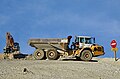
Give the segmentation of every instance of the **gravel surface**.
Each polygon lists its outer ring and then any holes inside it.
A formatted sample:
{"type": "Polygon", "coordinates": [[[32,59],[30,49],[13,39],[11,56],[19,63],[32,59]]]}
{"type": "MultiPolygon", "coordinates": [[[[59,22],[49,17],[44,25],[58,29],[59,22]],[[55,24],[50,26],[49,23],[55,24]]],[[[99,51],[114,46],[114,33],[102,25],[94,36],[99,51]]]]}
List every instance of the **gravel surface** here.
{"type": "Polygon", "coordinates": [[[51,60],[16,60],[0,60],[0,79],[120,79],[120,60],[116,61],[115,62],[113,58],[96,58],[89,62],[83,61],[77,61],[73,59],[69,59],[51,60]]]}

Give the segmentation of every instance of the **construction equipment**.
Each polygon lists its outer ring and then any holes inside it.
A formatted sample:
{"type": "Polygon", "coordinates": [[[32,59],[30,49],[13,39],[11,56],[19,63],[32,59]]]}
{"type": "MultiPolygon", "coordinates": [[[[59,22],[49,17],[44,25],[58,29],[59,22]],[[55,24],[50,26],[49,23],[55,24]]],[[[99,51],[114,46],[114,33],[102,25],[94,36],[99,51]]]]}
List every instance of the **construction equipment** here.
{"type": "Polygon", "coordinates": [[[4,49],[4,53],[11,53],[16,51],[20,51],[20,48],[19,43],[15,42],[14,41],[13,37],[12,36],[8,31],[6,34],[6,45],[4,49]]]}
{"type": "Polygon", "coordinates": [[[76,57],[74,58],[83,60],[88,61],[92,59],[92,57],[101,56],[99,55],[104,55],[104,50],[103,46],[101,46],[97,44],[95,44],[95,39],[94,37],[86,36],[77,36],[75,37],[75,41],[71,43],[73,44],[70,47],[70,41],[72,37],[73,36],[69,36],[66,38],[56,38],[40,39],[30,39],[28,42],[28,43],[31,47],[35,47],[36,49],[34,53],[34,55],[33,53],[35,59],[39,59],[40,60],[48,58],[50,60],[55,60],[59,58],[60,56],[71,57],[76,57]]]}
{"type": "Polygon", "coordinates": [[[20,57],[20,48],[19,43],[15,42],[14,41],[13,37],[12,36],[8,31],[6,34],[6,45],[3,50],[4,50],[4,59],[13,59],[19,55],[20,57]]]}

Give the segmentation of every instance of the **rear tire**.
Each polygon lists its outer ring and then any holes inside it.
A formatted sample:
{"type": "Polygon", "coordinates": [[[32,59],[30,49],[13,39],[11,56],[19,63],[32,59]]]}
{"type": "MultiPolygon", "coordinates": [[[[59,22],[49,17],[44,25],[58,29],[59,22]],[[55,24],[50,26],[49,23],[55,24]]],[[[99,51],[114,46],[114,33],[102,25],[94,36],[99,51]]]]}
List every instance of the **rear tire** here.
{"type": "Polygon", "coordinates": [[[33,54],[35,59],[40,60],[45,59],[45,52],[43,50],[39,49],[38,49],[33,53],[35,54],[33,54]]]}
{"type": "Polygon", "coordinates": [[[90,50],[84,50],[81,54],[80,59],[84,61],[88,61],[92,59],[92,54],[90,50]]]}
{"type": "Polygon", "coordinates": [[[56,51],[58,50],[53,49],[49,49],[46,54],[47,58],[50,60],[55,60],[59,59],[60,56],[58,52],[56,51]]]}
{"type": "Polygon", "coordinates": [[[76,57],[76,60],[81,60],[80,57],[76,57]]]}

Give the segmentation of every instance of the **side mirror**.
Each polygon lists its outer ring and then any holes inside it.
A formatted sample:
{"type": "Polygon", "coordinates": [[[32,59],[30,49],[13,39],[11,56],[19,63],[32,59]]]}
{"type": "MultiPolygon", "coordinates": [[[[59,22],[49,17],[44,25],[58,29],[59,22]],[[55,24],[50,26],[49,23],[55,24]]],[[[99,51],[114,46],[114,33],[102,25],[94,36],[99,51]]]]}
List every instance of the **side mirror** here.
{"type": "Polygon", "coordinates": [[[95,42],[95,37],[94,39],[94,44],[95,42]]]}

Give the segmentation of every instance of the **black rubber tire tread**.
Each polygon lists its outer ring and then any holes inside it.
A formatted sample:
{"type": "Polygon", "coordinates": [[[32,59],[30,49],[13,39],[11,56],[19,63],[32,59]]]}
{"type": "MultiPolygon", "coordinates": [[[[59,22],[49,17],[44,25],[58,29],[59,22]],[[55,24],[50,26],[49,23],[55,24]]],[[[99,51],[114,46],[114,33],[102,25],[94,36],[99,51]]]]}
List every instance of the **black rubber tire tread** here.
{"type": "Polygon", "coordinates": [[[76,57],[76,61],[77,59],[78,61],[81,60],[80,57],[76,57]]]}
{"type": "Polygon", "coordinates": [[[46,55],[49,60],[55,60],[59,59],[60,56],[58,52],[56,51],[58,50],[53,49],[49,49],[46,54],[46,55]],[[52,54],[53,54],[53,56],[49,56],[52,54]]]}
{"type": "Polygon", "coordinates": [[[92,54],[90,50],[83,50],[81,54],[80,59],[84,61],[90,61],[92,58],[92,54]],[[85,56],[88,55],[88,57],[85,56]]]}
{"type": "Polygon", "coordinates": [[[33,55],[36,60],[41,60],[45,59],[45,52],[41,49],[36,49],[33,55]],[[41,55],[38,55],[39,54],[41,55]]]}

